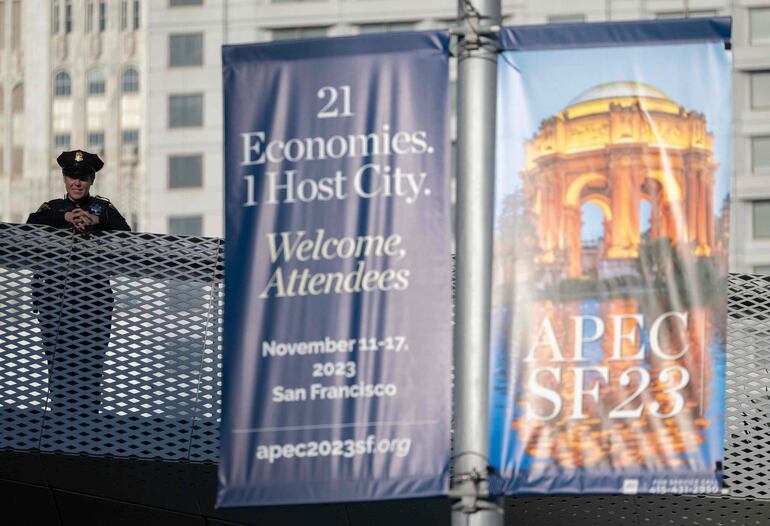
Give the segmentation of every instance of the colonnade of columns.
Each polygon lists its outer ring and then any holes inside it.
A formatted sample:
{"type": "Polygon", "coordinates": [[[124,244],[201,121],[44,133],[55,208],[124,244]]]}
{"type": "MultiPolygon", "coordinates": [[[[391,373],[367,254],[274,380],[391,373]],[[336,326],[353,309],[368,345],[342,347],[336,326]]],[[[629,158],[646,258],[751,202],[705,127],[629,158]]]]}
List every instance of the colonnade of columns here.
{"type": "Polygon", "coordinates": [[[579,278],[583,275],[581,258],[582,252],[581,232],[582,220],[581,206],[587,202],[598,202],[605,216],[605,227],[600,259],[607,260],[638,259],[641,238],[640,219],[641,200],[647,200],[651,203],[650,239],[669,238],[674,245],[690,244],[694,255],[700,257],[710,257],[715,241],[714,222],[714,167],[688,159],[686,169],[651,170],[638,159],[627,155],[610,158],[605,170],[592,177],[570,171],[568,161],[538,168],[529,174],[524,173],[525,185],[530,185],[528,194],[534,197],[534,213],[540,245],[539,263],[565,268],[566,277],[579,278]]]}

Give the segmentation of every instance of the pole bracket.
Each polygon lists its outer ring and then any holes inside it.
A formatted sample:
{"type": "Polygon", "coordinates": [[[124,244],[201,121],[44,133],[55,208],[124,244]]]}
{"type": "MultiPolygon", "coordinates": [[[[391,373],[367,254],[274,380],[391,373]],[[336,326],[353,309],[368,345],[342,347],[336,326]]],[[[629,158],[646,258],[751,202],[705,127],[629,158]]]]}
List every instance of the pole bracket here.
{"type": "Polygon", "coordinates": [[[476,35],[483,36],[496,35],[501,30],[501,26],[497,24],[487,25],[473,26],[472,28],[460,27],[453,27],[449,28],[450,35],[467,37],[469,35],[476,35]]]}
{"type": "Polygon", "coordinates": [[[501,515],[503,514],[503,509],[493,501],[489,500],[490,496],[487,484],[481,484],[488,482],[488,477],[474,468],[469,472],[456,475],[454,480],[455,484],[461,483],[462,487],[454,487],[449,492],[449,497],[457,499],[459,501],[453,504],[452,509],[454,511],[469,515],[482,511],[494,511],[501,515]]]}
{"type": "Polygon", "coordinates": [[[452,506],[452,511],[458,511],[462,513],[470,515],[481,511],[492,510],[501,515],[503,514],[503,510],[500,506],[493,502],[488,500],[480,500],[474,497],[468,497],[466,496],[452,506]]]}
{"type": "Polygon", "coordinates": [[[468,472],[456,474],[453,478],[453,486],[449,491],[448,496],[451,498],[464,498],[468,497],[483,498],[489,498],[489,492],[486,483],[482,489],[482,483],[488,482],[488,477],[475,468],[468,472]]]}
{"type": "Polygon", "coordinates": [[[458,38],[458,46],[462,52],[458,55],[465,55],[476,50],[483,49],[496,53],[500,50],[498,35],[501,29],[498,19],[483,15],[478,11],[470,0],[464,0],[462,4],[463,10],[463,15],[458,17],[459,27],[449,28],[450,36],[458,38]]]}

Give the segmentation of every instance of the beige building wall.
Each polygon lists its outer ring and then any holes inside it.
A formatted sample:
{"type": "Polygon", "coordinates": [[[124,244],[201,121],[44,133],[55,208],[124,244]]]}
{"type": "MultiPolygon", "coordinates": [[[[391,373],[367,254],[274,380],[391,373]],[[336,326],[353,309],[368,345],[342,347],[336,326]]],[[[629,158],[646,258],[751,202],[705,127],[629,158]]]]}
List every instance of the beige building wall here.
{"type": "Polygon", "coordinates": [[[27,14],[34,8],[34,2],[22,2],[18,0],[3,0],[0,4],[0,23],[2,27],[0,34],[0,104],[0,201],[0,217],[7,221],[19,221],[26,217],[28,199],[36,197],[40,184],[26,184],[24,175],[28,172],[24,160],[30,156],[26,151],[26,144],[35,126],[28,121],[39,116],[34,104],[34,94],[27,94],[28,82],[34,80],[35,76],[29,65],[40,59],[35,53],[27,51],[28,40],[25,35],[36,27],[27,14]]]}
{"type": "Polygon", "coordinates": [[[146,15],[139,12],[146,0],[0,0],[5,46],[0,52],[0,77],[2,81],[4,109],[13,108],[13,86],[23,86],[23,111],[20,116],[8,110],[0,114],[2,161],[0,165],[0,219],[22,223],[42,202],[63,195],[62,177],[56,158],[61,150],[79,148],[98,153],[105,162],[105,167],[98,175],[92,192],[111,199],[131,223],[138,224],[143,214],[144,157],[142,144],[125,146],[122,133],[128,129],[137,131],[139,140],[144,136],[145,84],[135,93],[123,93],[122,77],[126,67],[134,67],[142,80],[146,61],[144,22],[146,15]],[[104,93],[89,93],[89,73],[98,70],[103,74],[104,93]],[[60,72],[66,73],[70,79],[68,95],[56,95],[55,77],[60,72]],[[20,23],[14,24],[14,3],[20,6],[20,23]],[[57,145],[55,137],[69,135],[69,144],[57,145]],[[104,139],[100,144],[89,143],[90,134],[104,139]],[[20,29],[18,45],[13,46],[17,24],[20,29]],[[104,16],[100,18],[100,5],[104,5],[104,16]],[[133,13],[137,7],[140,18],[135,19],[133,13]]]}

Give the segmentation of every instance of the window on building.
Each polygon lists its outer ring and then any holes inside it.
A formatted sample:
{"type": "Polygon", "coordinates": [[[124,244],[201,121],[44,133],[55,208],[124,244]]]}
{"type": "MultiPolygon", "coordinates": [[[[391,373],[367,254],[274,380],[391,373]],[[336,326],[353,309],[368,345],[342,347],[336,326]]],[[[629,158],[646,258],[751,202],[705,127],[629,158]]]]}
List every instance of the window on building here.
{"type": "Polygon", "coordinates": [[[19,83],[12,89],[11,96],[11,113],[14,114],[22,113],[24,110],[24,93],[23,84],[19,83]]]}
{"type": "Polygon", "coordinates": [[[16,50],[20,48],[21,36],[21,4],[20,0],[14,0],[11,6],[12,10],[11,14],[12,20],[11,45],[11,50],[16,50]]]}
{"type": "Polygon", "coordinates": [[[754,266],[754,273],[757,274],[762,274],[766,275],[770,274],[770,264],[766,264],[768,265],[760,265],[754,266]]]}
{"type": "Polygon", "coordinates": [[[202,232],[203,220],[202,216],[178,216],[176,217],[169,217],[168,221],[169,229],[169,233],[173,235],[182,235],[201,236],[202,232]]]}
{"type": "Polygon", "coordinates": [[[363,24],[359,26],[359,33],[362,34],[379,33],[388,32],[409,31],[414,29],[415,25],[413,22],[393,22],[390,23],[363,24]]]}
{"type": "Polygon", "coordinates": [[[107,6],[105,0],[99,0],[99,22],[98,27],[100,33],[106,31],[107,23],[107,6]]]}
{"type": "Polygon", "coordinates": [[[310,27],[278,28],[272,30],[272,36],[273,40],[286,40],[322,37],[326,36],[328,28],[324,26],[319,26],[317,27],[310,27]]]}
{"type": "Polygon", "coordinates": [[[134,30],[138,29],[140,25],[140,4],[139,0],[121,0],[120,5],[120,27],[121,31],[134,30]]]}
{"type": "Polygon", "coordinates": [[[128,7],[129,7],[128,0],[120,0],[120,30],[123,31],[127,30],[128,26],[128,20],[129,16],[128,7]]]}
{"type": "Polygon", "coordinates": [[[102,70],[98,68],[94,68],[89,71],[87,75],[88,93],[90,95],[96,96],[103,95],[106,90],[106,82],[104,74],[102,70]]]}
{"type": "Polygon", "coordinates": [[[710,17],[717,16],[717,10],[688,10],[687,14],[683,11],[670,11],[657,13],[655,16],[659,19],[674,19],[685,18],[706,17],[710,17]]]}
{"type": "Polygon", "coordinates": [[[56,152],[70,150],[71,144],[71,137],[70,133],[56,133],[54,136],[54,144],[56,152]]]}
{"type": "Polygon", "coordinates": [[[95,131],[87,133],[87,144],[89,149],[95,153],[103,153],[105,140],[105,135],[103,131],[95,131]]]}
{"type": "Polygon", "coordinates": [[[122,131],[122,144],[125,146],[132,146],[137,147],[139,144],[139,130],[135,129],[127,129],[122,131]]]}
{"type": "Polygon", "coordinates": [[[770,110],[770,71],[756,71],[751,73],[751,105],[753,109],[770,110]]]}
{"type": "Polygon", "coordinates": [[[770,44],[770,7],[750,9],[749,13],[750,19],[750,38],[752,44],[770,44]]]}
{"type": "Polygon", "coordinates": [[[86,18],[85,31],[90,33],[93,29],[94,13],[94,0],[88,0],[86,7],[86,18]]]}
{"type": "Polygon", "coordinates": [[[188,6],[202,5],[204,0],[169,0],[169,7],[188,6]]]}
{"type": "Polygon", "coordinates": [[[54,93],[55,97],[67,97],[71,95],[71,79],[69,74],[65,71],[60,71],[56,73],[54,81],[54,93]]]}
{"type": "Polygon", "coordinates": [[[58,34],[60,30],[61,26],[61,19],[60,4],[59,0],[53,0],[52,5],[52,34],[58,34]]]}
{"type": "Polygon", "coordinates": [[[66,33],[68,34],[72,32],[73,25],[72,12],[72,0],[66,0],[65,5],[64,28],[66,33]]]}
{"type": "Polygon", "coordinates": [[[132,24],[134,31],[140,28],[141,13],[140,10],[140,0],[133,0],[133,24],[132,24]]]}
{"type": "Polygon", "coordinates": [[[127,67],[123,72],[122,77],[122,89],[123,93],[138,93],[140,88],[139,83],[139,73],[135,68],[131,67],[127,67]]]}
{"type": "Polygon", "coordinates": [[[585,14],[560,14],[558,15],[551,15],[547,17],[547,22],[552,24],[561,23],[580,23],[585,22],[585,14]]]}
{"type": "Polygon", "coordinates": [[[169,36],[169,67],[199,66],[203,64],[203,33],[191,33],[189,34],[173,34],[169,36]]]}
{"type": "Polygon", "coordinates": [[[171,189],[184,188],[198,188],[202,187],[203,177],[203,158],[201,154],[194,154],[192,155],[171,155],[168,159],[168,186],[171,189]]]}
{"type": "Polygon", "coordinates": [[[188,94],[186,95],[169,95],[169,102],[168,124],[170,128],[203,126],[203,94],[188,94]]]}
{"type": "Polygon", "coordinates": [[[770,136],[765,136],[761,137],[754,137],[751,139],[752,151],[752,171],[756,173],[770,173],[770,136]]]}
{"type": "Polygon", "coordinates": [[[753,238],[770,238],[770,200],[760,200],[752,202],[753,222],[753,238]]]}

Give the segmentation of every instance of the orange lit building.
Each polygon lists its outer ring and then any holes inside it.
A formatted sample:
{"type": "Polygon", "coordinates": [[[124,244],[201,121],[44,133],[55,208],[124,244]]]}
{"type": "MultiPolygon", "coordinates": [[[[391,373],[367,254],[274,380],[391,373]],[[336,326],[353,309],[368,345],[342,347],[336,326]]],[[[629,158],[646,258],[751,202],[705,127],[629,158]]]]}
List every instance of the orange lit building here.
{"type": "Polygon", "coordinates": [[[710,257],[715,246],[714,179],[717,168],[713,155],[713,135],[707,132],[704,115],[684,108],[651,85],[622,81],[598,85],[577,97],[562,112],[543,121],[537,133],[525,146],[525,167],[521,173],[525,201],[538,234],[539,246],[538,263],[548,265],[565,278],[580,278],[585,275],[581,258],[581,207],[586,203],[594,203],[604,214],[604,237],[598,252],[598,262],[608,268],[632,262],[639,257],[641,200],[646,200],[651,205],[650,240],[668,238],[672,244],[697,257],[710,257]]]}

